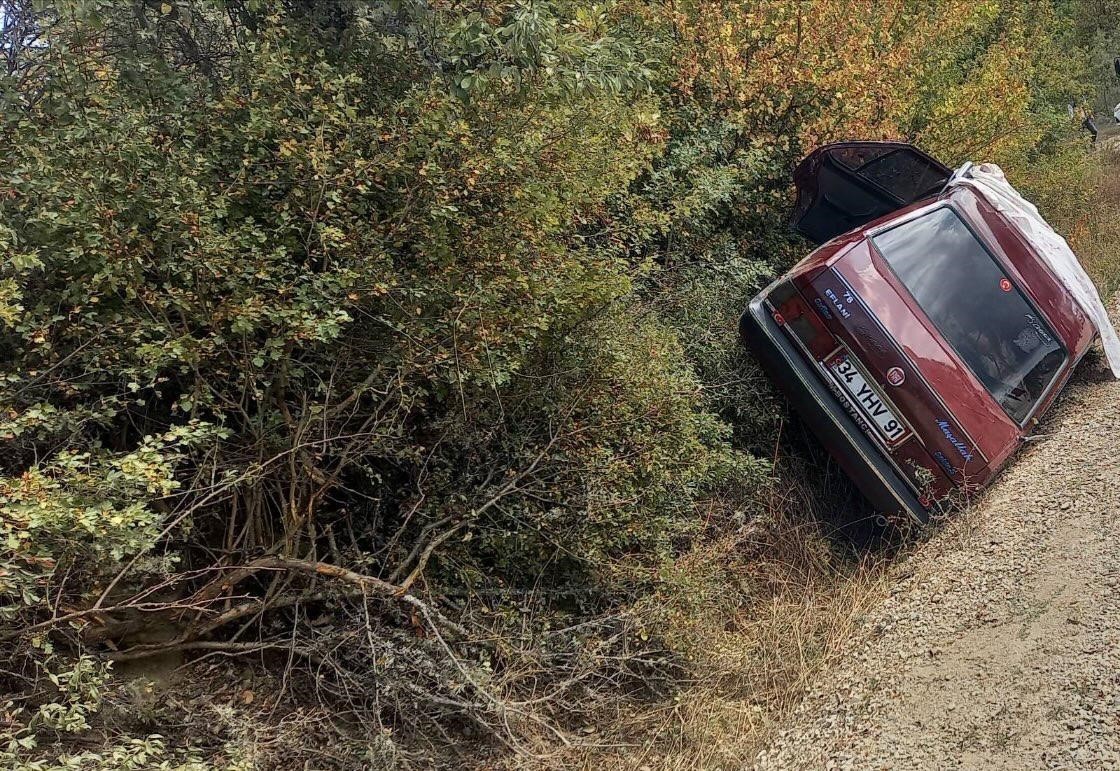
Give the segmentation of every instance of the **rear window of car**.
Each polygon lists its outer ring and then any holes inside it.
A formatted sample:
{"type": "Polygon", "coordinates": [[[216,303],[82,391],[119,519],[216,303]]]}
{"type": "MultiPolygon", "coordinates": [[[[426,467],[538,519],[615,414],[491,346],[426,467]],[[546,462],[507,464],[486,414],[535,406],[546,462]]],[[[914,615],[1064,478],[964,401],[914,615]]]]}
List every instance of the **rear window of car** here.
{"type": "Polygon", "coordinates": [[[873,237],[873,243],[932,323],[1012,419],[1022,426],[1048,389],[1067,357],[1056,335],[976,236],[951,208],[943,207],[873,237]]]}

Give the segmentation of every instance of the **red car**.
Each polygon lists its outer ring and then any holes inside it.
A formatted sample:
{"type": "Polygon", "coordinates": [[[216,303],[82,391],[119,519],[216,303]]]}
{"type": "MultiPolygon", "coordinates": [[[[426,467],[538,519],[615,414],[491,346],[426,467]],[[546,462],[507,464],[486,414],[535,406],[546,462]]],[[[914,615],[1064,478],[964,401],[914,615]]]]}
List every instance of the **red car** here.
{"type": "Polygon", "coordinates": [[[971,187],[949,185],[952,171],[910,144],[857,142],[824,146],[805,159],[794,172],[799,198],[794,228],[821,246],[753,299],[739,326],[744,339],[802,417],[876,509],[885,513],[906,513],[921,523],[955,491],[973,492],[989,484],[1031,433],[1096,337],[1096,327],[1017,227],[971,187]]]}

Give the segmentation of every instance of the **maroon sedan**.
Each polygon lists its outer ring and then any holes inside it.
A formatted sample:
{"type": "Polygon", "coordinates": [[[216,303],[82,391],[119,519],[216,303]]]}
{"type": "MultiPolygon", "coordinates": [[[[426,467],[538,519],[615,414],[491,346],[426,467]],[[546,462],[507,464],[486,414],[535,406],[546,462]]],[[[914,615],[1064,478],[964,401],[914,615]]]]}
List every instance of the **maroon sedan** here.
{"type": "Polygon", "coordinates": [[[953,492],[974,492],[991,481],[1031,433],[1096,337],[1094,324],[1016,226],[971,187],[950,185],[951,170],[911,145],[893,143],[843,143],[820,148],[801,163],[794,176],[800,196],[794,227],[821,246],[752,300],[741,322],[741,334],[800,414],[876,509],[885,513],[905,512],[921,522],[953,492]]]}

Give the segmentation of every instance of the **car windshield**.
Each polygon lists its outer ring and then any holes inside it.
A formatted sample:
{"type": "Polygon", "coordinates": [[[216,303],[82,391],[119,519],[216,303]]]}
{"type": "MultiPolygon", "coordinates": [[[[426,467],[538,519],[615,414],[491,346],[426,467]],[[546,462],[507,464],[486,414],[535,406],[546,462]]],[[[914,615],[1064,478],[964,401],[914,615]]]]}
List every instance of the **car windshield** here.
{"type": "Polygon", "coordinates": [[[927,316],[1011,418],[1022,425],[1049,387],[1067,355],[1051,329],[953,209],[941,208],[873,237],[873,243],[927,316]]]}

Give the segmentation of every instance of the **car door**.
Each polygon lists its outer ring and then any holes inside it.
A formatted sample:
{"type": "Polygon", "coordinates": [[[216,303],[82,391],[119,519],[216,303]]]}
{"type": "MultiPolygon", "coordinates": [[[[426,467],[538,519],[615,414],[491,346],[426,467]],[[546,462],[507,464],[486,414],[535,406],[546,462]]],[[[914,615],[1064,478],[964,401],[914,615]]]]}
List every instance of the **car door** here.
{"type": "Polygon", "coordinates": [[[793,174],[799,200],[792,222],[794,229],[813,242],[820,244],[915,202],[939,193],[952,175],[951,169],[912,145],[895,142],[844,142],[822,146],[803,160],[793,174]]]}

